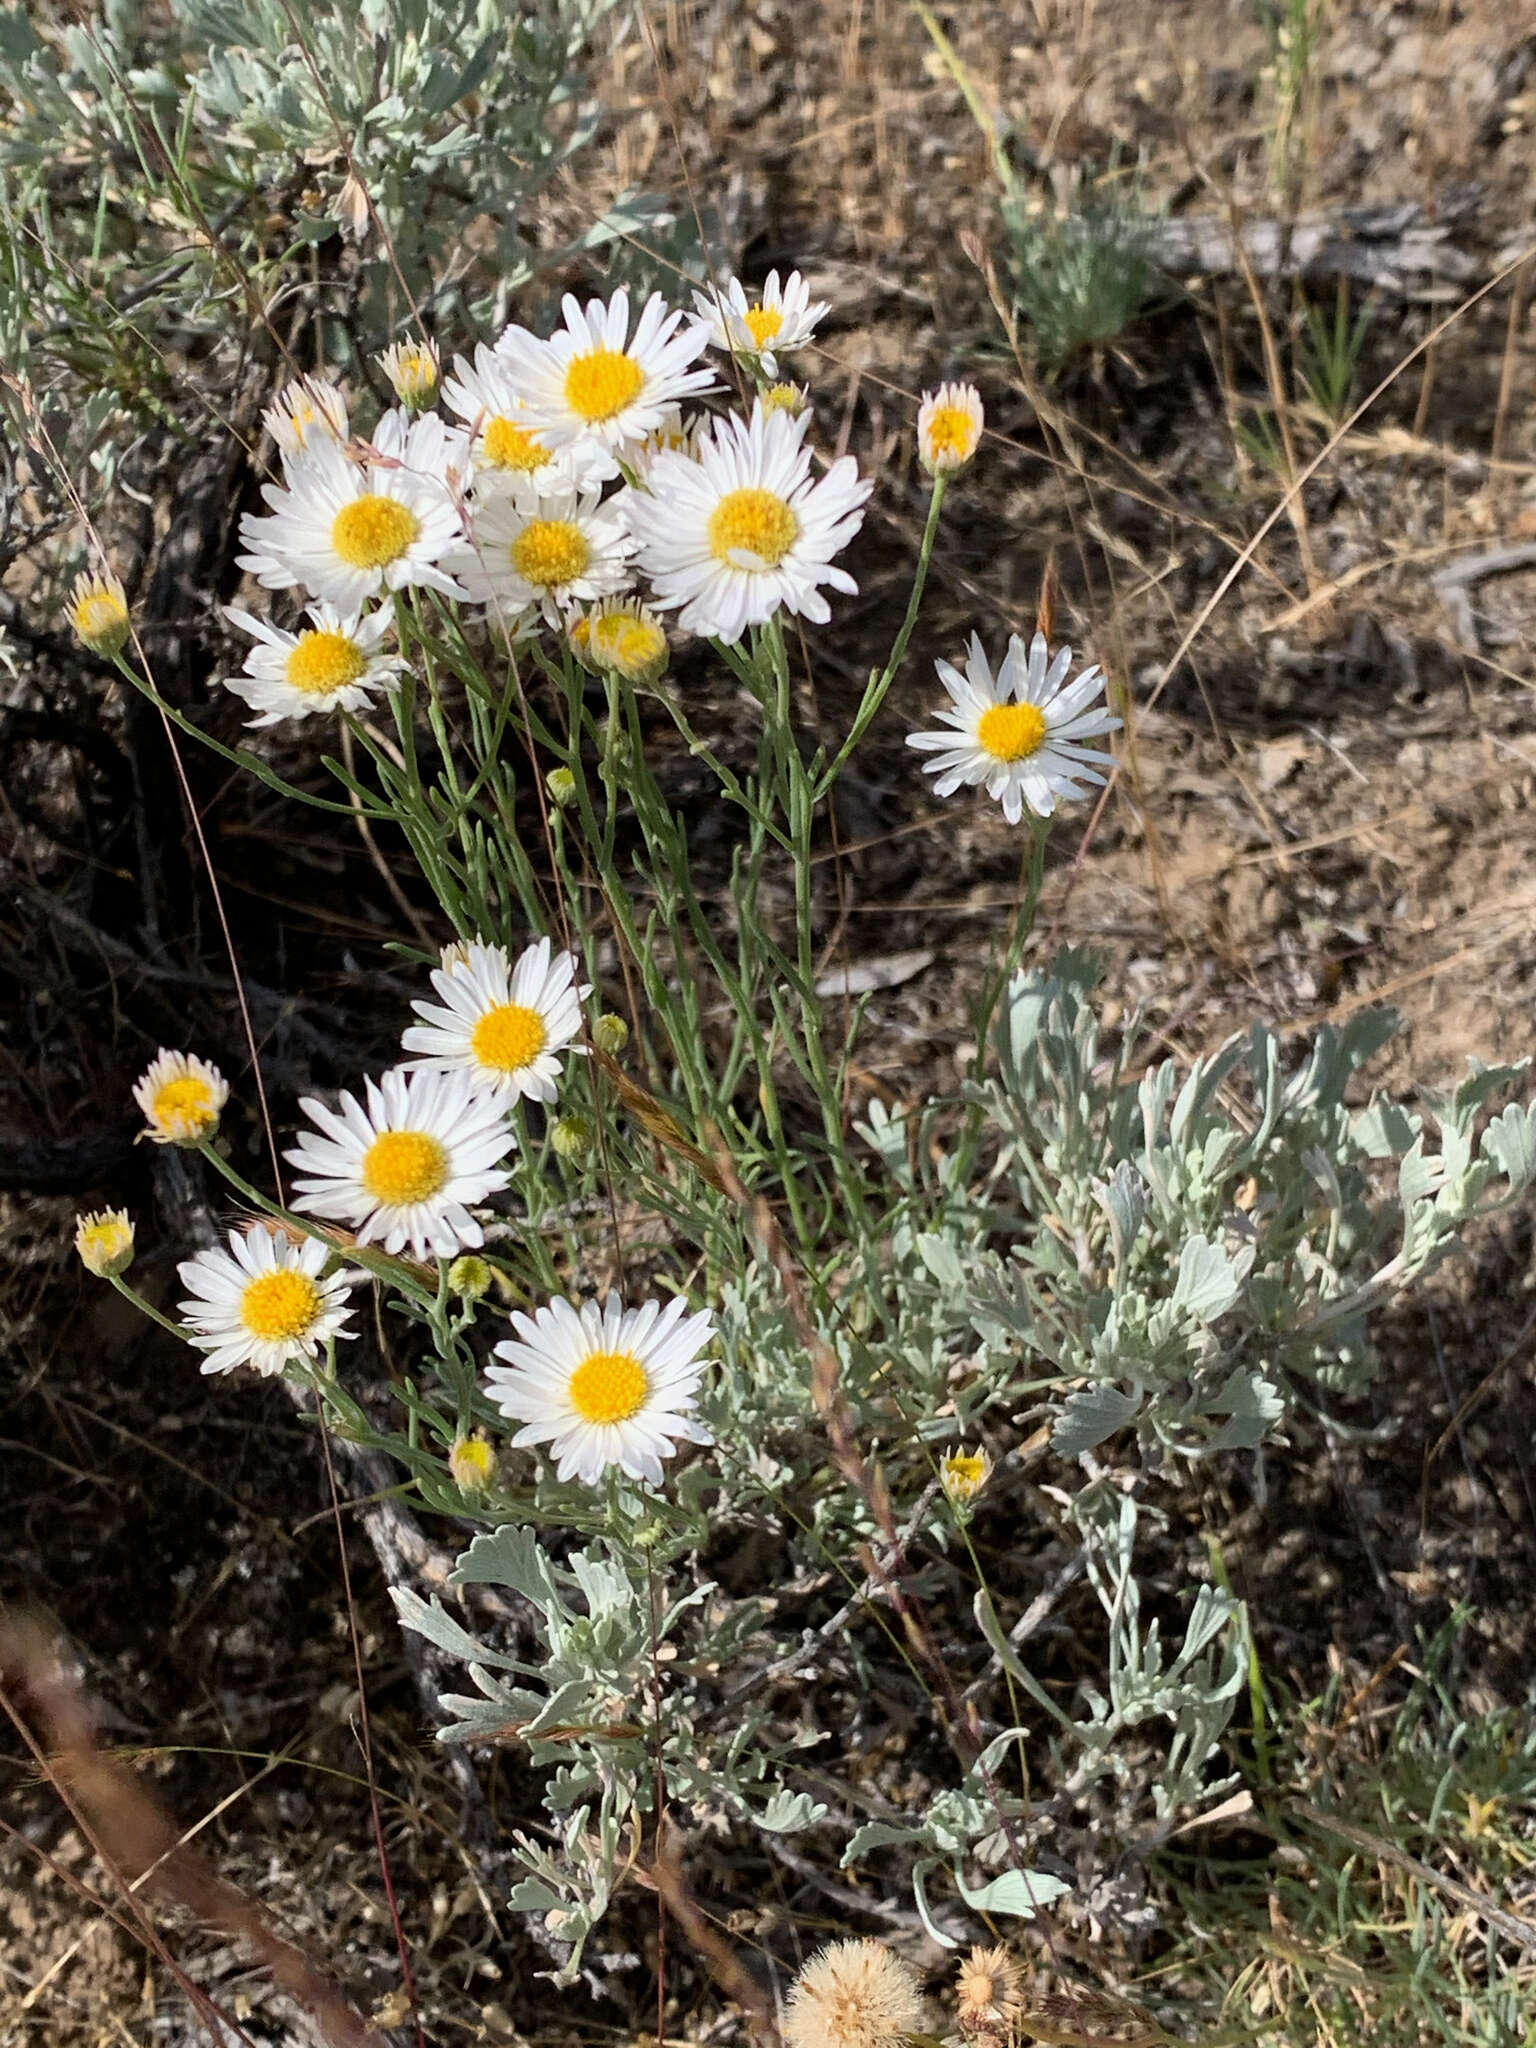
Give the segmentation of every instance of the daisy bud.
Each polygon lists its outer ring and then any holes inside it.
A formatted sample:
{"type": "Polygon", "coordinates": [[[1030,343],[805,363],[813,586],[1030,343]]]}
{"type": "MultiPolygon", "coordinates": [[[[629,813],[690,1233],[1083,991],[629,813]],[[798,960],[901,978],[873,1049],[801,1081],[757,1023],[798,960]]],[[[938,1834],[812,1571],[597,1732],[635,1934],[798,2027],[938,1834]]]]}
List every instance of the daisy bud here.
{"type": "Polygon", "coordinates": [[[83,645],[91,652],[109,660],[115,658],[127,643],[131,631],[124,587],[114,575],[104,574],[82,574],[75,579],[68,610],[71,626],[83,645]]]}
{"type": "Polygon", "coordinates": [[[924,2031],[923,2002],[915,1970],[875,1940],[861,1939],[833,1943],[819,1952],[804,1968],[788,1995],[783,2032],[789,2048],[897,2048],[906,2036],[924,2031]]]}
{"type": "Polygon", "coordinates": [[[969,1504],[982,1491],[991,1474],[992,1462],[984,1448],[975,1452],[957,1451],[946,1456],[941,1463],[941,1478],[945,1495],[956,1505],[969,1504]]]}
{"type": "Polygon", "coordinates": [[[929,475],[949,477],[964,468],[975,456],[985,419],[979,394],[972,385],[944,384],[935,391],[925,394],[920,405],[917,427],[919,460],[929,475]]]}
{"type": "Polygon", "coordinates": [[[576,1112],[558,1119],[551,1128],[550,1137],[552,1146],[558,1156],[574,1163],[579,1163],[586,1159],[593,1149],[595,1134],[589,1119],[576,1112]]]}
{"type": "Polygon", "coordinates": [[[458,1438],[449,1449],[448,1460],[450,1473],[456,1485],[467,1495],[485,1491],[494,1479],[496,1468],[496,1454],[493,1446],[480,1435],[458,1438]]]}
{"type": "Polygon", "coordinates": [[[440,373],[440,358],[436,343],[428,338],[422,341],[396,343],[382,353],[377,359],[402,405],[413,414],[425,411],[435,403],[440,373]]]}
{"type": "Polygon", "coordinates": [[[628,1044],[630,1032],[627,1022],[615,1013],[602,1013],[592,1027],[593,1042],[600,1051],[614,1057],[621,1055],[628,1044]]]}
{"type": "MultiPolygon", "coordinates": [[[[656,681],[666,669],[670,653],[665,631],[653,613],[634,599],[600,605],[581,622],[585,627],[586,664],[598,670],[616,673],[631,683],[642,686],[656,681]]],[[[572,627],[573,645],[577,634],[572,627]]]]}
{"type": "Polygon", "coordinates": [[[570,769],[562,766],[551,770],[546,777],[545,786],[550,799],[561,808],[568,806],[574,799],[576,792],[576,778],[570,769]]]}
{"type": "Polygon", "coordinates": [[[86,1269],[97,1277],[112,1278],[126,1271],[132,1263],[134,1255],[134,1225],[124,1210],[110,1210],[83,1214],[77,1217],[75,1239],[77,1253],[86,1269]]]}
{"type": "Polygon", "coordinates": [[[157,1143],[197,1148],[214,1134],[230,1089],[217,1068],[197,1057],[163,1048],[133,1089],[134,1100],[146,1118],[146,1130],[140,1134],[157,1143]]]}
{"type": "Polygon", "coordinates": [[[492,1286],[494,1277],[493,1270],[485,1260],[472,1254],[465,1254],[455,1259],[449,1267],[448,1280],[451,1291],[466,1300],[473,1301],[483,1298],[492,1286]]]}
{"type": "Polygon", "coordinates": [[[762,393],[762,401],[765,412],[784,411],[796,418],[808,409],[809,395],[806,387],[788,382],[779,382],[771,385],[762,393]]]}

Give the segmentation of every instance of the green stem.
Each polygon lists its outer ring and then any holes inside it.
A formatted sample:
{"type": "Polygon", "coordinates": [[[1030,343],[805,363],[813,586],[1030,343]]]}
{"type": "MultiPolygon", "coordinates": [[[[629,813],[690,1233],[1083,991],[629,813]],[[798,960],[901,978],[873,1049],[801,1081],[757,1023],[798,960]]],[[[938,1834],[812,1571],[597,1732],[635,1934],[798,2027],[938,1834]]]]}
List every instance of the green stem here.
{"type": "Polygon", "coordinates": [[[929,571],[946,489],[946,478],[935,476],[917,566],[905,615],[884,669],[872,676],[847,738],[831,764],[822,773],[815,786],[815,800],[820,801],[831,789],[880,708],[902,664],[919,613],[929,571]]]}

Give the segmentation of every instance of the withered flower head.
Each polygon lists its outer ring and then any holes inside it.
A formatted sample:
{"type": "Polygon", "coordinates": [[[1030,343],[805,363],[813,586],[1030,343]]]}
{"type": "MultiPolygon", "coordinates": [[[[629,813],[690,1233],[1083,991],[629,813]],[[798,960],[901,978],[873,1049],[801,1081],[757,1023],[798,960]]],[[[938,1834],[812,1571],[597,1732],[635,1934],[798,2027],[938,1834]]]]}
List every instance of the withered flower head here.
{"type": "Polygon", "coordinates": [[[993,2028],[1015,2029],[1022,2015],[1022,1979],[1018,1964],[1004,1947],[985,1948],[977,1945],[959,1967],[957,1982],[958,2018],[962,2031],[971,2032],[993,2028]]]}

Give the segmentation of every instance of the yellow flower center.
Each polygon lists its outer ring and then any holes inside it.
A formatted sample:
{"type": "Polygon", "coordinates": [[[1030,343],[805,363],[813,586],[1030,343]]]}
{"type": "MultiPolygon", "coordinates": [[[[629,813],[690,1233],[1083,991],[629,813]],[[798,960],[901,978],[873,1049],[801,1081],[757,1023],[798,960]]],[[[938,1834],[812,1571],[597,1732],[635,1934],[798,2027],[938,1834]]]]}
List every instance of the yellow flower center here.
{"type": "Polygon", "coordinates": [[[99,639],[104,640],[112,638],[126,627],[129,617],[123,604],[114,593],[100,591],[85,596],[74,607],[72,623],[80,639],[88,644],[99,639]]]}
{"type": "Polygon", "coordinates": [[[1038,751],[1047,736],[1047,722],[1040,708],[1031,703],[1006,703],[992,706],[983,713],[978,723],[976,737],[981,748],[997,760],[1010,763],[1030,757],[1038,751]]]}
{"type": "Polygon", "coordinates": [[[975,420],[959,406],[937,407],[929,418],[926,427],[927,451],[930,461],[951,460],[963,463],[974,451],[978,430],[975,420]]]}
{"type": "Polygon", "coordinates": [[[579,526],[569,521],[536,519],[529,522],[511,545],[509,552],[512,567],[528,584],[545,589],[567,585],[583,574],[591,559],[591,545],[579,526]]]}
{"type": "Polygon", "coordinates": [[[962,1486],[978,1486],[986,1475],[987,1467],[985,1459],[978,1454],[955,1453],[944,1460],[944,1471],[946,1478],[962,1486]]]}
{"type": "Polygon", "coordinates": [[[482,450],[484,460],[493,467],[520,473],[532,473],[550,461],[550,453],[533,431],[504,416],[497,416],[488,421],[483,431],[482,450]]]}
{"type": "Polygon", "coordinates": [[[365,493],[351,500],[338,512],[333,523],[331,538],[334,551],[348,567],[375,571],[398,560],[418,538],[421,524],[409,507],[394,497],[365,493]]]}
{"type": "Polygon", "coordinates": [[[365,1191],[376,1201],[384,1206],[405,1207],[429,1201],[442,1190],[449,1178],[450,1162],[446,1147],[431,1133],[404,1130],[383,1132],[370,1145],[362,1160],[360,1174],[365,1191]]]}
{"type": "Polygon", "coordinates": [[[737,567],[753,569],[777,567],[792,547],[800,534],[800,521],[789,504],[774,493],[757,486],[746,486],[724,494],[709,519],[709,542],[714,558],[737,567]],[[752,560],[744,563],[739,556],[750,556],[752,560]]]}
{"type": "Polygon", "coordinates": [[[532,1062],[544,1048],[548,1035],[544,1021],[536,1009],[515,1003],[507,1003],[488,1010],[475,1024],[471,1039],[471,1051],[482,1066],[506,1074],[517,1072],[532,1062]]]}
{"type": "Polygon", "coordinates": [[[329,694],[357,681],[366,671],[367,659],[351,639],[341,632],[320,629],[303,631],[288,657],[284,672],[288,685],[305,696],[319,696],[329,694]]]}
{"type": "Polygon", "coordinates": [[[247,1330],[258,1339],[277,1341],[296,1339],[309,1331],[322,1305],[321,1290],[313,1278],[300,1271],[280,1266],[253,1279],[242,1291],[240,1317],[247,1330]]]}
{"type": "Polygon", "coordinates": [[[741,316],[744,324],[749,331],[756,347],[760,350],[768,346],[779,334],[783,325],[783,317],[780,309],[758,305],[750,308],[741,316]]]}
{"type": "Polygon", "coordinates": [[[643,1406],[649,1392],[649,1379],[642,1364],[630,1352],[594,1353],[575,1370],[568,1385],[571,1404],[585,1421],[596,1424],[612,1424],[627,1421],[643,1406]]]}
{"type": "Polygon", "coordinates": [[[195,1135],[216,1121],[217,1113],[213,1091],[207,1082],[195,1075],[189,1074],[169,1081],[158,1090],[153,1102],[152,1121],[163,1130],[176,1135],[195,1135]]]}
{"type": "Polygon", "coordinates": [[[567,405],[579,418],[590,423],[608,422],[636,400],[646,380],[643,368],[631,355],[604,346],[573,357],[567,369],[563,391],[567,405]]]}

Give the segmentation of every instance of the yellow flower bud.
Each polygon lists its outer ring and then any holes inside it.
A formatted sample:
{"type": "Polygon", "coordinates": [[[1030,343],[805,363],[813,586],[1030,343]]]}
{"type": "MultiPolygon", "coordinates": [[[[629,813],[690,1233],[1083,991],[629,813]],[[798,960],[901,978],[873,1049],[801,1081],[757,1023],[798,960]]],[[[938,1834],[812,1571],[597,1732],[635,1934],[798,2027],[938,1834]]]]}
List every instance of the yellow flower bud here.
{"type": "Polygon", "coordinates": [[[77,1217],[75,1239],[77,1253],[87,1270],[98,1277],[111,1278],[125,1272],[132,1263],[134,1255],[134,1225],[124,1210],[110,1210],[83,1214],[77,1217]]]}
{"type": "Polygon", "coordinates": [[[615,1058],[624,1052],[629,1040],[630,1032],[627,1022],[615,1013],[602,1013],[592,1027],[593,1042],[599,1050],[615,1058]]]}
{"type": "Polygon", "coordinates": [[[130,637],[130,621],[123,585],[115,576],[81,574],[72,587],[69,609],[70,623],[81,642],[91,652],[110,660],[121,652],[130,637]]]}
{"type": "Polygon", "coordinates": [[[494,1447],[480,1435],[458,1438],[450,1448],[448,1459],[450,1475],[463,1493],[472,1494],[486,1490],[495,1478],[497,1458],[494,1447]]]}

